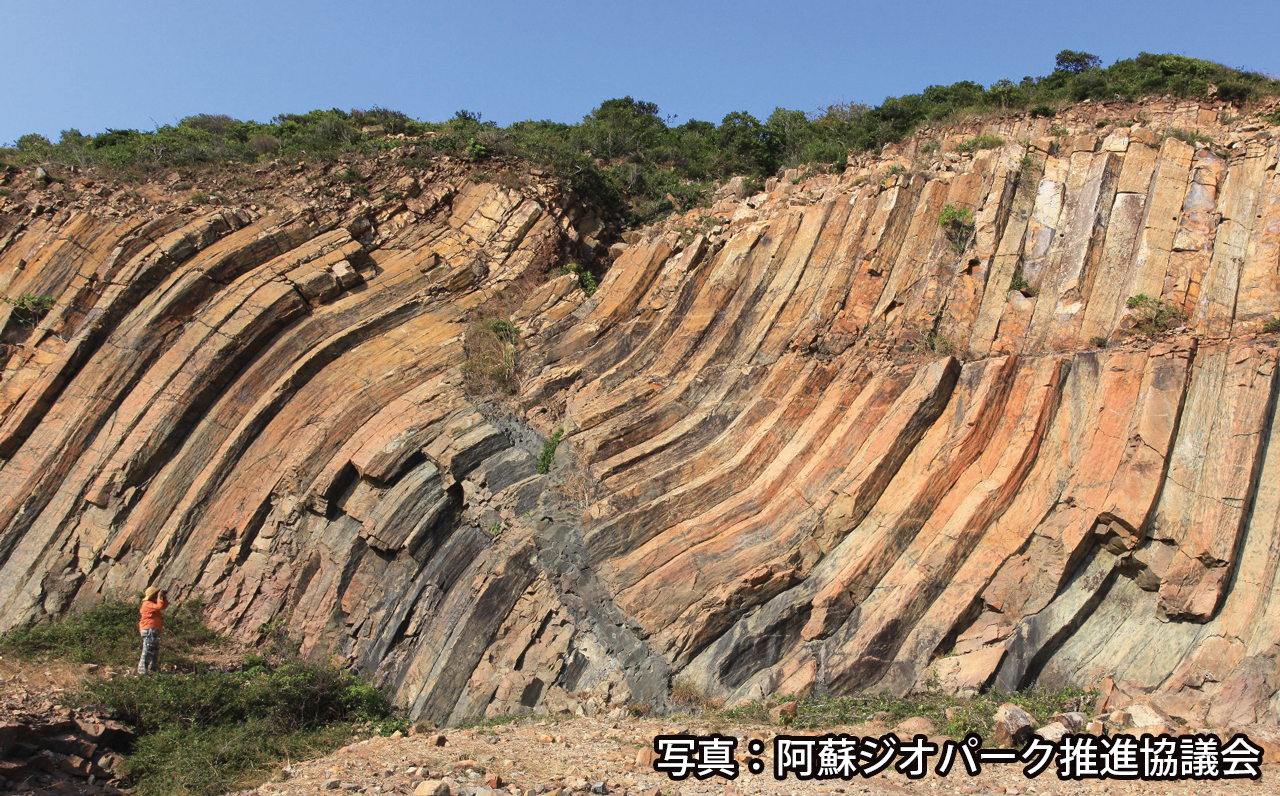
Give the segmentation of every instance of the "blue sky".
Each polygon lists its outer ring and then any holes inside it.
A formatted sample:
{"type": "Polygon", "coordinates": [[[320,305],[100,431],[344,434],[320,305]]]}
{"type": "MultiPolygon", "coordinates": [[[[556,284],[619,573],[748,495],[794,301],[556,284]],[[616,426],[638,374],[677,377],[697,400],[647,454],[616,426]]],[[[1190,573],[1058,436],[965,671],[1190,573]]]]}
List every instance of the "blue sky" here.
{"type": "Polygon", "coordinates": [[[1280,1],[1244,0],[1225,6],[1182,0],[1011,2],[912,0],[877,2],[644,1],[510,0],[315,2],[192,2],[0,0],[0,17],[8,34],[0,55],[0,143],[34,131],[54,139],[69,126],[91,134],[110,128],[150,129],[198,112],[264,121],[277,114],[321,108],[392,108],[424,120],[441,121],[463,107],[503,124],[526,118],[576,121],[605,99],[628,95],[657,103],[665,115],[718,121],[729,111],[746,110],[764,118],[777,106],[809,110],[838,100],[876,104],[885,97],[969,78],[984,83],[1051,72],[1054,54],[1064,48],[1090,51],[1108,63],[1144,51],[1181,53],[1280,76],[1280,1]]]}

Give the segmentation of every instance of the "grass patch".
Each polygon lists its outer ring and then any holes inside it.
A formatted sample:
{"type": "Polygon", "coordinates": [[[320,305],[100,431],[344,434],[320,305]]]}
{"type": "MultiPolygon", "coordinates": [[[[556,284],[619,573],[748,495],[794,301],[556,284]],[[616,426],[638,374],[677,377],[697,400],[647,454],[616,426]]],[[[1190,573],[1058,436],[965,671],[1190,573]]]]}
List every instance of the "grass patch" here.
{"type": "Polygon", "coordinates": [[[210,727],[174,727],[140,738],[133,754],[126,759],[126,770],[136,796],[213,796],[231,791],[253,788],[263,783],[280,762],[324,755],[350,740],[353,725],[343,724],[282,734],[266,723],[255,722],[236,725],[222,725],[210,727]]]}
{"type": "Polygon", "coordinates": [[[1020,265],[1013,275],[1008,289],[1011,291],[1017,291],[1021,293],[1025,296],[1029,296],[1031,292],[1030,285],[1023,274],[1020,265]]]}
{"type": "MultiPolygon", "coordinates": [[[[130,668],[136,665],[140,650],[138,604],[121,601],[106,601],[81,612],[73,613],[57,623],[31,625],[11,631],[0,638],[0,652],[28,660],[64,659],[77,663],[91,663],[130,668]]],[[[201,618],[202,604],[189,601],[173,605],[165,611],[165,625],[160,638],[161,663],[185,670],[196,668],[199,651],[220,644],[220,637],[204,625],[201,618]]]]}
{"type": "Polygon", "coordinates": [[[464,339],[464,351],[466,360],[462,366],[465,386],[470,394],[477,395],[511,394],[516,390],[517,360],[517,344],[521,330],[505,318],[493,318],[486,320],[476,321],[469,326],[464,339]]]}

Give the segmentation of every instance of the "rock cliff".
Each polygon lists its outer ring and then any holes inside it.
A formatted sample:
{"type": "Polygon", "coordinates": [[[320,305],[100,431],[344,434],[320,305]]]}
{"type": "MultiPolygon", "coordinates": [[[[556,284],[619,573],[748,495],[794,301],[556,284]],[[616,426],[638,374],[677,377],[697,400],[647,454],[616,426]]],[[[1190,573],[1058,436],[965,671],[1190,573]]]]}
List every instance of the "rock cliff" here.
{"type": "Polygon", "coordinates": [[[4,376],[0,382],[0,629],[159,583],[205,603],[211,623],[248,641],[287,631],[309,655],[338,654],[385,681],[416,716],[457,721],[493,713],[662,701],[674,680],[727,701],[776,692],[1101,684],[1113,702],[1151,694],[1176,717],[1221,727],[1272,719],[1280,712],[1280,451],[1274,449],[1280,285],[1280,130],[1207,104],[1152,102],[1141,105],[1084,104],[1052,119],[1011,116],[921,133],[838,174],[786,174],[751,196],[735,182],[712,205],[626,236],[597,292],[588,297],[560,267],[595,242],[600,227],[537,175],[491,181],[458,163],[418,167],[391,154],[367,166],[377,199],[327,189],[314,167],[258,166],[221,206],[187,203],[172,182],[127,189],[72,176],[50,186],[10,172],[0,222],[4,376]],[[520,330],[513,393],[470,389],[467,336],[499,313],[520,330]],[[536,466],[546,437],[565,432],[549,473],[536,466]],[[22,295],[55,299],[47,316],[17,302],[22,295]],[[1002,139],[991,149],[956,145],[981,134],[1002,139]],[[949,229],[938,223],[947,206],[965,211],[949,229]]]}

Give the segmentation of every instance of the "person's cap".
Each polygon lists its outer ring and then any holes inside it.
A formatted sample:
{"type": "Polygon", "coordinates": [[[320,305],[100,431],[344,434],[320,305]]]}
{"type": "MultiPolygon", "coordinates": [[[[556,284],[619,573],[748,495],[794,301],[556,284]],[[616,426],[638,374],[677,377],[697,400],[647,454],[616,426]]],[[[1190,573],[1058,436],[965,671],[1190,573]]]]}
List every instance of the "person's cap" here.
{"type": "Polygon", "coordinates": [[[144,594],[144,599],[150,601],[154,599],[159,593],[159,589],[154,586],[150,586],[145,589],[144,594]]]}

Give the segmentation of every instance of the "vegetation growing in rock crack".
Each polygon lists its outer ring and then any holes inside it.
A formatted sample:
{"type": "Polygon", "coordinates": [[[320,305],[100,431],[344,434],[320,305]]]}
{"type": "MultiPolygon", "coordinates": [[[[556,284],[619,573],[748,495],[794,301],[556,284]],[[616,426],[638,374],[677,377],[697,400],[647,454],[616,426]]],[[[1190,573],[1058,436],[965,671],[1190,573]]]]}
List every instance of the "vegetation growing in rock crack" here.
{"type": "Polygon", "coordinates": [[[516,390],[517,360],[517,347],[520,331],[507,317],[473,321],[468,327],[464,339],[465,361],[462,366],[466,388],[473,395],[511,394],[516,390]]]}
{"type": "Polygon", "coordinates": [[[596,275],[590,271],[587,267],[575,261],[562,267],[562,272],[568,274],[572,274],[576,276],[579,286],[587,296],[592,296],[598,288],[599,284],[596,275]]]}
{"type": "Polygon", "coordinates": [[[1168,302],[1153,298],[1144,294],[1137,294],[1126,299],[1126,307],[1131,310],[1134,321],[1133,329],[1136,333],[1149,337],[1156,335],[1186,320],[1187,314],[1176,306],[1168,302]]]}
{"type": "Polygon", "coordinates": [[[55,304],[55,299],[50,296],[23,294],[17,298],[0,297],[0,301],[10,305],[12,309],[12,314],[19,324],[28,327],[34,327],[45,317],[55,304]]]}
{"type": "Polygon", "coordinates": [[[939,218],[939,223],[952,249],[957,252],[963,252],[975,230],[975,223],[971,213],[968,209],[948,204],[944,208],[939,218]]]}
{"type": "Polygon", "coordinates": [[[1001,147],[1004,143],[1003,139],[994,135],[982,135],[958,143],[955,148],[957,152],[964,153],[968,153],[986,149],[991,149],[1001,147]]]}
{"type": "Polygon", "coordinates": [[[537,461],[536,469],[538,473],[545,474],[549,472],[553,463],[558,445],[564,433],[563,429],[557,429],[548,439],[545,443],[537,461]]]}

